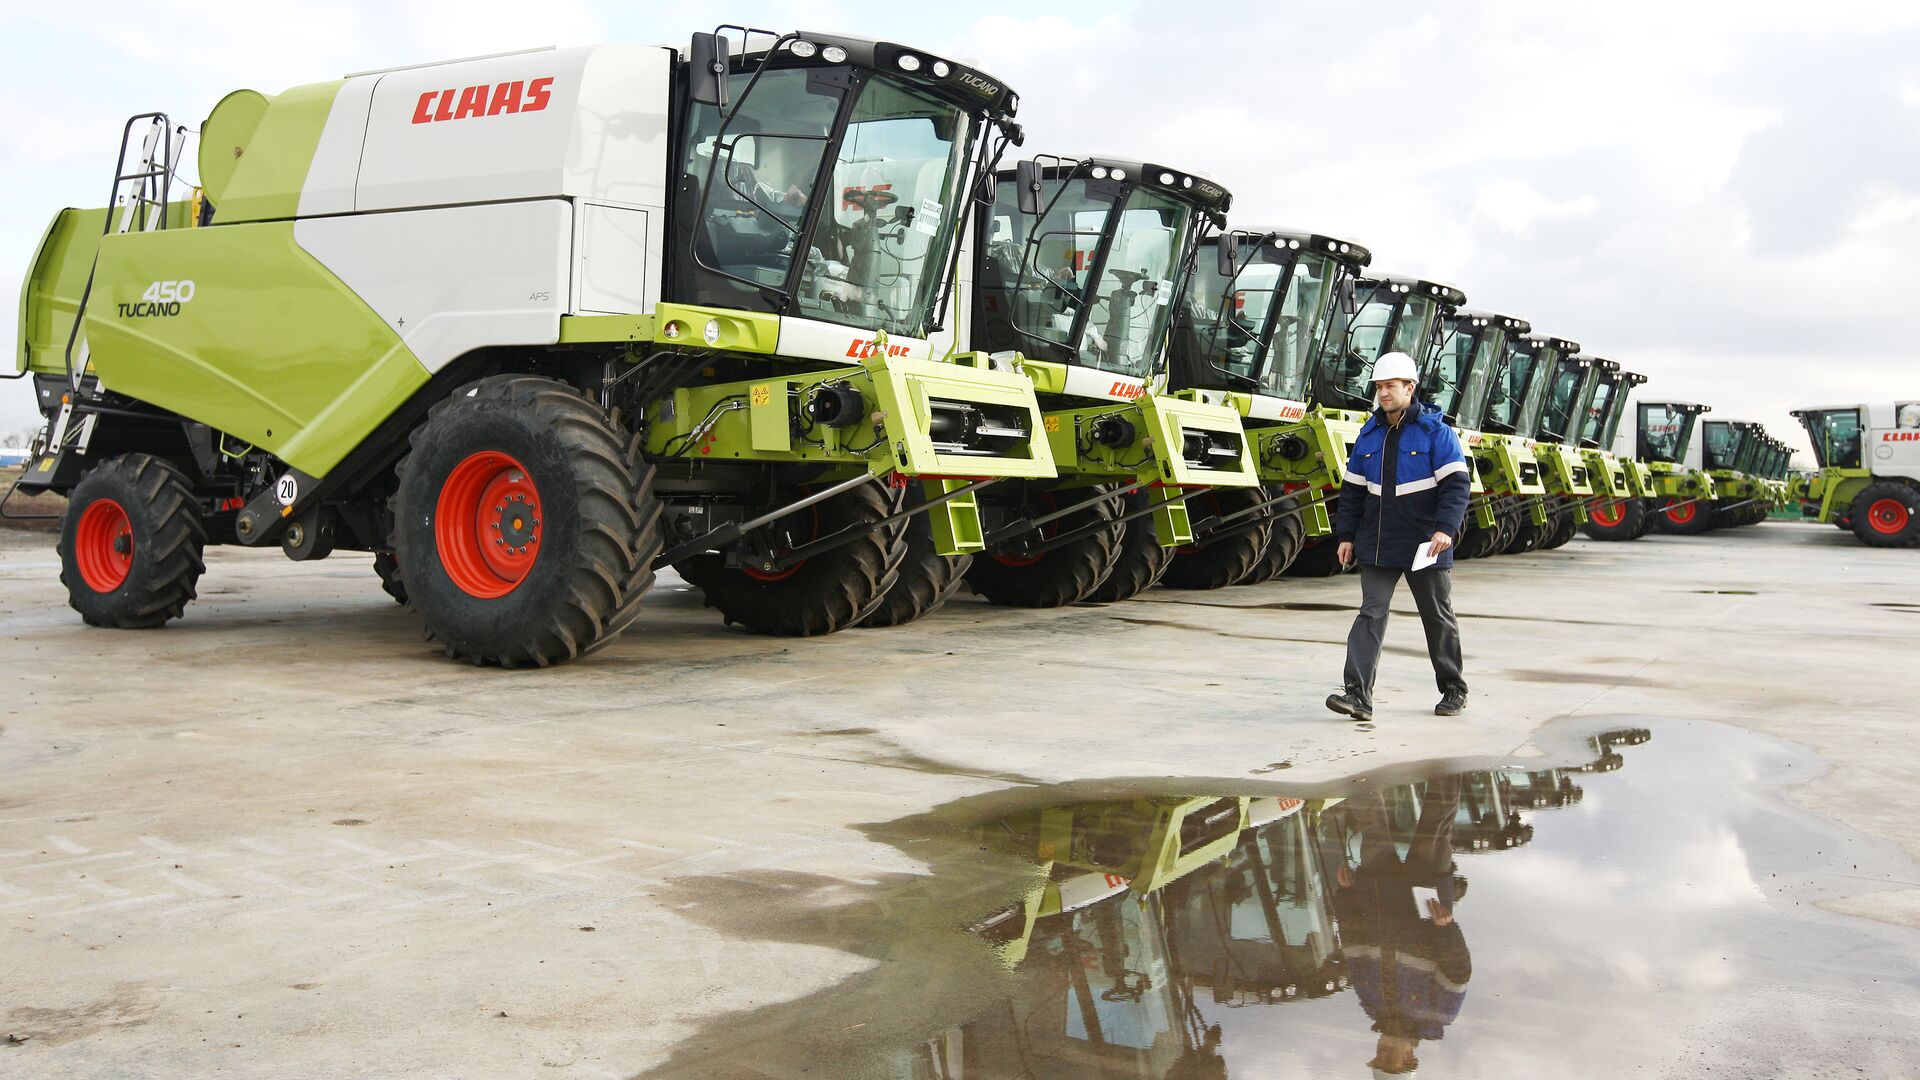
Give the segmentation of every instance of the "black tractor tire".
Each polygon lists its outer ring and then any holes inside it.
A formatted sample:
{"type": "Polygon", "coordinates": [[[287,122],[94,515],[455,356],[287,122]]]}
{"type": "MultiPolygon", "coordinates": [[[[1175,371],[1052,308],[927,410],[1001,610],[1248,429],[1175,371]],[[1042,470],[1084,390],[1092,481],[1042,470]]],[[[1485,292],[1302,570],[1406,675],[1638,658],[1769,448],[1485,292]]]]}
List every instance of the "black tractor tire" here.
{"type": "Polygon", "coordinates": [[[1589,503],[1588,521],[1580,528],[1589,538],[1605,541],[1629,541],[1639,538],[1646,529],[1646,508],[1641,500],[1633,498],[1610,499],[1596,498],[1589,503]]]}
{"type": "MultiPolygon", "coordinates": [[[[1161,580],[1162,586],[1192,590],[1214,590],[1236,583],[1250,574],[1265,552],[1272,527],[1271,518],[1262,517],[1250,523],[1243,518],[1227,526],[1226,534],[1204,540],[1178,549],[1172,563],[1161,580]]],[[[1264,501],[1264,492],[1256,488],[1215,488],[1189,499],[1189,508],[1207,516],[1233,514],[1264,501]]]]}
{"type": "Polygon", "coordinates": [[[1463,525],[1463,530],[1455,550],[1455,561],[1488,557],[1493,553],[1499,532],[1497,518],[1494,526],[1490,528],[1482,528],[1474,524],[1470,513],[1463,525]]]}
{"type": "Polygon", "coordinates": [[[1878,547],[1910,547],[1920,543],[1920,489],[1894,481],[1881,481],[1870,484],[1854,499],[1849,512],[1855,535],[1865,544],[1878,547]]]}
{"type": "Polygon", "coordinates": [[[1651,499],[1641,499],[1636,501],[1640,507],[1638,518],[1639,524],[1632,537],[1637,540],[1648,534],[1653,528],[1655,500],[1651,499]]]}
{"type": "Polygon", "coordinates": [[[1554,508],[1545,533],[1536,550],[1550,550],[1557,549],[1569,543],[1579,530],[1579,523],[1575,516],[1573,499],[1560,499],[1554,508]]]}
{"type": "Polygon", "coordinates": [[[1655,530],[1674,535],[1697,535],[1705,532],[1713,527],[1714,517],[1711,504],[1704,501],[1692,501],[1686,498],[1669,498],[1658,500],[1649,515],[1655,530]]]}
{"type": "Polygon", "coordinates": [[[411,435],[409,451],[397,465],[398,489],[389,501],[395,525],[391,545],[410,609],[422,614],[429,639],[440,642],[449,658],[504,667],[547,666],[587,655],[611,642],[632,622],[654,577],[653,564],[662,542],[652,468],[642,457],[640,438],[570,385],[540,377],[502,374],[467,384],[436,405],[411,435]]]}
{"type": "Polygon", "coordinates": [[[1345,572],[1346,568],[1341,565],[1338,558],[1338,540],[1332,536],[1326,536],[1304,546],[1283,573],[1288,577],[1330,577],[1345,572]]]}
{"type": "MultiPolygon", "coordinates": [[[[1123,534],[1112,570],[1086,599],[1093,602],[1109,603],[1133,598],[1158,583],[1174,560],[1175,549],[1159,544],[1152,514],[1137,517],[1122,524],[1123,534]]],[[[1144,509],[1159,497],[1145,490],[1131,493],[1120,500],[1121,514],[1144,509]]]]}
{"type": "Polygon", "coordinates": [[[1502,554],[1507,553],[1515,541],[1522,519],[1519,513],[1512,511],[1497,512],[1496,534],[1491,554],[1502,554]]]}
{"type": "Polygon", "coordinates": [[[1522,510],[1513,514],[1513,525],[1508,541],[1501,549],[1502,554],[1520,554],[1530,552],[1539,548],[1552,526],[1551,516],[1546,524],[1535,525],[1527,511],[1522,510]]]}
{"type": "MultiPolygon", "coordinates": [[[[706,604],[718,610],[726,623],[757,633],[791,637],[820,636],[858,625],[881,606],[898,581],[909,549],[908,519],[868,531],[859,538],[772,575],[726,564],[723,554],[700,554],[675,565],[682,577],[702,591],[706,604]]],[[[839,533],[852,526],[877,522],[896,512],[897,500],[881,484],[873,483],[857,487],[769,524],[784,546],[795,546],[839,533]]],[[[796,500],[806,491],[791,493],[796,500]]]]}
{"type": "Polygon", "coordinates": [[[380,580],[383,591],[402,606],[407,605],[408,597],[404,579],[397,560],[392,551],[378,551],[374,553],[373,568],[380,580]]]}
{"type": "MultiPolygon", "coordinates": [[[[1034,608],[1059,607],[1089,599],[1113,571],[1123,542],[1123,524],[1118,521],[1118,500],[1108,499],[1095,502],[1045,527],[1044,535],[1058,535],[1105,523],[1081,538],[1031,559],[1011,554],[984,554],[976,557],[966,577],[971,590],[995,605],[1034,608]]],[[[1027,511],[1037,516],[1053,512],[1062,503],[1071,504],[1088,499],[1092,493],[1079,488],[1057,492],[1040,490],[1025,497],[1027,511]]]]}
{"type": "MultiPolygon", "coordinates": [[[[921,512],[908,519],[905,526],[905,550],[898,569],[898,576],[881,601],[859,623],[860,627],[877,628],[903,625],[936,611],[962,586],[973,559],[971,554],[943,556],[935,549],[933,528],[927,513],[921,512]]],[[[926,499],[918,483],[909,488],[908,505],[917,505],[926,499]]]]}
{"type": "Polygon", "coordinates": [[[60,579],[68,591],[70,604],[88,625],[124,629],[152,629],[181,616],[186,605],[196,597],[196,582],[204,570],[205,522],[187,477],[169,461],[138,452],[112,458],[88,472],[68,496],[58,546],[61,563],[60,579]]]}
{"type": "Polygon", "coordinates": [[[1259,584],[1278,578],[1297,557],[1306,543],[1304,518],[1297,512],[1282,512],[1272,524],[1267,545],[1260,558],[1247,575],[1233,584],[1239,585],[1259,584]]]}

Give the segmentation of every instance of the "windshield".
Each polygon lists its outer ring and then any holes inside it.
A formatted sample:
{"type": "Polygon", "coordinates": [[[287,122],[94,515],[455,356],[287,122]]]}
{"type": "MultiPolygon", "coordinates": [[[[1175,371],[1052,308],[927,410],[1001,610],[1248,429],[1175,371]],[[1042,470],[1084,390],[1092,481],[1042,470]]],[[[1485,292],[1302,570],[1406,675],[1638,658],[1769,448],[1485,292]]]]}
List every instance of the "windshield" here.
{"type": "Polygon", "coordinates": [[[1247,248],[1247,262],[1230,278],[1219,274],[1217,262],[1206,260],[1195,271],[1184,317],[1194,328],[1180,347],[1200,349],[1208,363],[1266,394],[1293,400],[1306,397],[1310,361],[1322,343],[1337,265],[1325,256],[1292,252],[1268,242],[1247,248]]]}
{"type": "Polygon", "coordinates": [[[1487,429],[1512,434],[1519,432],[1518,424],[1533,371],[1538,365],[1541,354],[1553,355],[1554,350],[1543,346],[1537,351],[1529,351],[1517,340],[1512,343],[1493,381],[1489,394],[1486,423],[1487,429]]]}
{"type": "Polygon", "coordinates": [[[1609,404],[1601,435],[1601,448],[1610,450],[1616,445],[1618,428],[1624,412],[1627,386],[1617,381],[1610,380],[1611,387],[1609,404]]]}
{"type": "Polygon", "coordinates": [[[1666,404],[1642,403],[1638,411],[1638,456],[1644,461],[1661,461],[1678,464],[1683,463],[1692,413],[1666,404]]]}
{"type": "Polygon", "coordinates": [[[1860,417],[1857,409],[1804,413],[1801,418],[1808,432],[1817,465],[1822,468],[1859,468],[1860,458],[1860,417]]]}
{"type": "Polygon", "coordinates": [[[1455,423],[1477,430],[1486,387],[1492,382],[1492,370],[1504,347],[1506,332],[1495,326],[1474,326],[1471,319],[1455,320],[1428,370],[1425,380],[1428,395],[1455,423]]]}
{"type": "Polygon", "coordinates": [[[1541,437],[1567,443],[1569,424],[1577,404],[1577,397],[1585,372],[1576,362],[1564,361],[1554,373],[1538,429],[1541,437]]]}
{"type": "Polygon", "coordinates": [[[1192,208],[1144,188],[1136,188],[1116,208],[1121,186],[1078,176],[1059,185],[1037,219],[1019,213],[1014,180],[1002,180],[988,223],[978,282],[980,330],[991,349],[1016,348],[1040,358],[1090,366],[1137,377],[1149,376],[1157,361],[1175,294],[1175,280],[1194,216],[1192,208]]]}
{"type": "Polygon", "coordinates": [[[1617,390],[1617,382],[1600,374],[1590,403],[1585,412],[1581,436],[1581,441],[1604,450],[1610,448],[1612,441],[1603,439],[1613,397],[1617,390]]]}
{"type": "Polygon", "coordinates": [[[698,221],[679,225],[694,231],[695,265],[676,277],[675,293],[689,303],[772,311],[921,338],[931,331],[936,299],[956,231],[976,124],[970,114],[877,77],[858,77],[848,68],[767,69],[744,99],[751,74],[731,77],[735,114],[723,133],[720,109],[693,105],[683,157],[682,205],[703,207],[698,221]],[[834,138],[837,121],[849,95],[855,96],[836,147],[834,138]]]}
{"type": "Polygon", "coordinates": [[[1335,406],[1372,407],[1371,369],[1374,361],[1386,352],[1401,351],[1418,360],[1427,355],[1429,335],[1439,309],[1434,299],[1397,292],[1389,282],[1376,282],[1359,286],[1358,311],[1349,317],[1342,314],[1328,333],[1316,381],[1319,401],[1335,406]]]}
{"type": "Polygon", "coordinates": [[[1736,467],[1736,455],[1739,441],[1737,428],[1729,421],[1704,421],[1703,456],[1704,467],[1708,469],[1732,469],[1736,467]]]}

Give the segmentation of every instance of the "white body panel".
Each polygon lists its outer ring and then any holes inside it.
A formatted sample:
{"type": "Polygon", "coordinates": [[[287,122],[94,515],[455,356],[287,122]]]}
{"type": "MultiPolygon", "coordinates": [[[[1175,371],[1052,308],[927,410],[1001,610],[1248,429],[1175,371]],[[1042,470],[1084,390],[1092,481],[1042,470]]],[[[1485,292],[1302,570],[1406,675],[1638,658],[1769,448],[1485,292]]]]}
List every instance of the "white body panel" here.
{"type": "MultiPolygon", "coordinates": [[[[871,356],[881,346],[870,332],[842,325],[791,317],[780,317],[778,350],[781,356],[853,363],[871,356]]],[[[888,337],[885,348],[889,355],[916,360],[939,360],[943,354],[936,354],[929,340],[896,335],[888,337]]]]}
{"type": "Polygon", "coordinates": [[[1303,419],[1307,410],[1307,403],[1270,396],[1256,394],[1252,395],[1248,414],[1250,418],[1269,420],[1296,420],[1303,419]]]}
{"type": "Polygon", "coordinates": [[[1118,401],[1130,401],[1145,395],[1146,383],[1144,379],[1104,371],[1081,365],[1068,365],[1063,389],[1067,395],[1108,399],[1118,401]]]}
{"type": "Polygon", "coordinates": [[[299,217],[351,213],[355,207],[355,197],[372,99],[379,81],[378,77],[348,79],[337,93],[302,189],[297,211],[299,217]]]}
{"type": "Polygon", "coordinates": [[[465,352],[487,345],[555,344],[570,291],[573,228],[571,204],[561,198],[538,201],[306,219],[295,223],[295,241],[337,276],[382,317],[430,372],[436,372],[465,352]]]}

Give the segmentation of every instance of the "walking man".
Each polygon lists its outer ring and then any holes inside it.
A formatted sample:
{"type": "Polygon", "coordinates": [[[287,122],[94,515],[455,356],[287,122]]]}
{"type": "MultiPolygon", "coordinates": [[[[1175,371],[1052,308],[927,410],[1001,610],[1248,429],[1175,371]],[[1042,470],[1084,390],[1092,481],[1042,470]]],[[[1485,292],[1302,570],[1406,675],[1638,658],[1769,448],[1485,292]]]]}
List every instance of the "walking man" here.
{"type": "Polygon", "coordinates": [[[1394,351],[1378,358],[1371,373],[1379,405],[1355,439],[1343,478],[1337,510],[1338,557],[1343,565],[1360,564],[1363,602],[1349,635],[1343,692],[1327,697],[1327,707],[1360,721],[1372,720],[1373,690],[1391,598],[1404,574],[1421,616],[1441,698],[1434,712],[1449,717],[1463,712],[1467,698],[1458,628],[1450,597],[1452,550],[1462,529],[1470,490],[1469,468],[1459,441],[1438,410],[1423,406],[1415,395],[1418,372],[1412,357],[1394,351]],[[1437,557],[1432,566],[1413,571],[1414,556],[1425,551],[1437,557]]]}

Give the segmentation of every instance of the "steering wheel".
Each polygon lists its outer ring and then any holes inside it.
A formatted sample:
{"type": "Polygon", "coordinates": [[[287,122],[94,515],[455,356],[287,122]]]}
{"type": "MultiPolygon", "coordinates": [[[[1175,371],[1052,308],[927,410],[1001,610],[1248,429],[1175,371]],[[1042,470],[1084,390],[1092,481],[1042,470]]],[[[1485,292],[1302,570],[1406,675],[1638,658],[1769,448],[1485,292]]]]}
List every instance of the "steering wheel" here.
{"type": "Polygon", "coordinates": [[[877,189],[848,189],[842,192],[842,199],[867,213],[875,213],[900,201],[899,197],[889,190],[877,189]]]}

